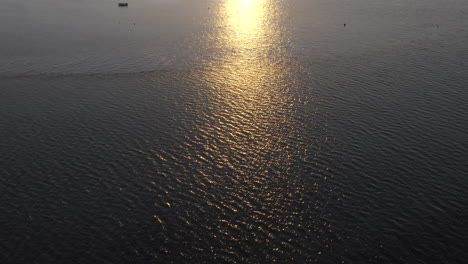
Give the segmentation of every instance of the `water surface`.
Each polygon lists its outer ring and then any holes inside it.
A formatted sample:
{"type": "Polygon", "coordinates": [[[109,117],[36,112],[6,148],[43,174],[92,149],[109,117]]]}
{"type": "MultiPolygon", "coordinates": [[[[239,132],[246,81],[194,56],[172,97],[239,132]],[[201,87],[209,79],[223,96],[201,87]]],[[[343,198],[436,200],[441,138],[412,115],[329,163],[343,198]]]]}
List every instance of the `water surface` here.
{"type": "Polygon", "coordinates": [[[118,8],[115,1],[6,1],[0,8],[0,28],[4,41],[0,42],[0,263],[270,263],[462,263],[468,257],[465,248],[468,231],[468,163],[466,154],[468,138],[467,74],[468,4],[463,1],[387,1],[225,0],[221,1],[147,0],[129,2],[129,8],[118,8]]]}

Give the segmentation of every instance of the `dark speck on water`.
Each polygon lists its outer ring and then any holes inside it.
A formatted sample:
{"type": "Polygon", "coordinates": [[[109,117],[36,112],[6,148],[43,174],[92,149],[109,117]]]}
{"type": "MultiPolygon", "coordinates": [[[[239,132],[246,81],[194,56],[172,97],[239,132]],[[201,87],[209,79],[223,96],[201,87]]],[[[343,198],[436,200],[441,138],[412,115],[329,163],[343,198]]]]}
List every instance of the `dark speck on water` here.
{"type": "Polygon", "coordinates": [[[85,0],[75,1],[53,0],[29,1],[3,0],[0,11],[0,263],[346,263],[466,263],[468,224],[468,103],[468,77],[467,72],[468,0],[424,0],[402,1],[370,0],[338,1],[305,0],[283,1],[259,0],[185,0],[138,1],[129,9],[115,8],[116,2],[85,0]]]}

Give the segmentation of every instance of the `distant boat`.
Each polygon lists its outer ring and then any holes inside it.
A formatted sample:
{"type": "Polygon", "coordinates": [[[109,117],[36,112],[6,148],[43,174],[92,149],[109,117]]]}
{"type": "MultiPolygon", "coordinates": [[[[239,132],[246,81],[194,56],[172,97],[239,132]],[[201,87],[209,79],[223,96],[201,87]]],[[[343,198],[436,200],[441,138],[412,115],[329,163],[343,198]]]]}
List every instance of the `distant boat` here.
{"type": "Polygon", "coordinates": [[[118,3],[118,6],[121,7],[128,7],[128,3],[118,3]]]}

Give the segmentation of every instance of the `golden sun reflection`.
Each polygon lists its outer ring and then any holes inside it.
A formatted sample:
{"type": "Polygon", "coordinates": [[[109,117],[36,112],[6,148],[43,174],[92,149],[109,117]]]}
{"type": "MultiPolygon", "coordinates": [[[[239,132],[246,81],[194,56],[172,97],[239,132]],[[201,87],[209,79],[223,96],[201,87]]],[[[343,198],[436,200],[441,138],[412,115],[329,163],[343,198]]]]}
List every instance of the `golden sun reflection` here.
{"type": "Polygon", "coordinates": [[[259,0],[239,0],[235,1],[227,1],[224,12],[226,19],[224,22],[229,31],[228,36],[229,43],[234,48],[245,50],[258,48],[261,42],[265,41],[266,25],[268,19],[265,1],[259,0]]]}
{"type": "MultiPolygon", "coordinates": [[[[218,156],[223,161],[221,166],[236,167],[231,157],[245,156],[249,161],[242,165],[250,170],[259,166],[276,166],[280,164],[287,164],[288,156],[287,145],[284,141],[295,131],[291,106],[294,102],[294,97],[290,90],[294,86],[295,80],[289,66],[285,61],[282,46],[285,34],[281,27],[282,14],[277,1],[267,0],[225,0],[218,6],[217,29],[214,38],[221,53],[209,63],[209,70],[205,72],[203,77],[212,89],[204,96],[210,99],[207,111],[214,117],[207,126],[216,127],[216,140],[224,143],[217,146],[218,156]],[[274,152],[274,157],[268,154],[274,152]]],[[[250,175],[254,177],[261,177],[246,171],[241,173],[235,177],[246,177],[250,175]]]]}
{"type": "MultiPolygon", "coordinates": [[[[203,147],[195,155],[204,161],[212,160],[198,170],[202,181],[223,191],[221,199],[224,205],[245,210],[254,209],[258,204],[270,208],[283,208],[285,204],[280,202],[294,179],[288,174],[294,163],[294,156],[298,150],[290,140],[297,137],[298,127],[295,112],[297,80],[294,69],[287,58],[287,50],[283,45],[287,40],[287,34],[281,26],[284,20],[278,0],[223,0],[216,9],[217,18],[211,38],[207,39],[215,56],[207,64],[207,70],[196,72],[196,79],[204,82],[198,91],[201,103],[197,111],[200,121],[196,128],[197,133],[196,140],[203,147]],[[205,155],[210,155],[210,159],[204,159],[205,155]]],[[[250,214],[255,223],[263,221],[256,213],[250,214]]],[[[278,222],[285,220],[280,216],[278,222]]],[[[267,217],[276,217],[273,213],[267,217]]],[[[284,208],[285,213],[291,209],[284,208]]]]}
{"type": "Polygon", "coordinates": [[[219,225],[206,230],[211,233],[220,231],[223,237],[229,237],[229,241],[245,245],[247,240],[256,241],[266,229],[276,232],[283,232],[285,228],[291,228],[291,221],[301,214],[302,207],[296,201],[292,202],[291,195],[301,189],[301,180],[294,172],[301,145],[298,141],[300,132],[295,113],[298,98],[296,89],[299,82],[293,65],[288,58],[287,37],[288,33],[282,28],[284,20],[282,1],[270,0],[220,0],[217,7],[212,10],[216,16],[214,23],[209,23],[209,36],[202,39],[206,45],[211,60],[207,61],[203,70],[190,72],[195,83],[199,86],[193,99],[194,109],[190,108],[196,116],[190,135],[183,147],[187,146],[187,157],[191,162],[189,172],[194,174],[201,186],[194,188],[194,192],[206,193],[204,197],[208,207],[205,214],[215,216],[219,225]]]}
{"type": "Polygon", "coordinates": [[[274,1],[268,0],[225,0],[219,8],[219,13],[217,25],[220,30],[215,37],[219,47],[223,51],[220,57],[214,60],[210,63],[211,69],[217,72],[219,77],[229,78],[221,81],[226,88],[232,85],[228,90],[247,93],[257,90],[267,83],[276,82],[279,76],[284,73],[278,72],[285,69],[277,63],[282,59],[281,44],[283,33],[279,25],[281,14],[274,1]]]}

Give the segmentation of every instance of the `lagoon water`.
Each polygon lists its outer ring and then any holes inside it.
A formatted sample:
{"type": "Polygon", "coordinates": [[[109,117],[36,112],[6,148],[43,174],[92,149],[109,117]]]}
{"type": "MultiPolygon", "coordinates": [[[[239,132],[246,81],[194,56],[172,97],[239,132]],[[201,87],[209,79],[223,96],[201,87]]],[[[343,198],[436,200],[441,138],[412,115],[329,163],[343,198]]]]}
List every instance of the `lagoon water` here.
{"type": "Polygon", "coordinates": [[[29,1],[3,0],[0,7],[0,263],[454,263],[467,263],[468,229],[468,2],[463,0],[278,0],[131,0],[128,8],[119,8],[114,0],[49,0],[29,1]]]}

